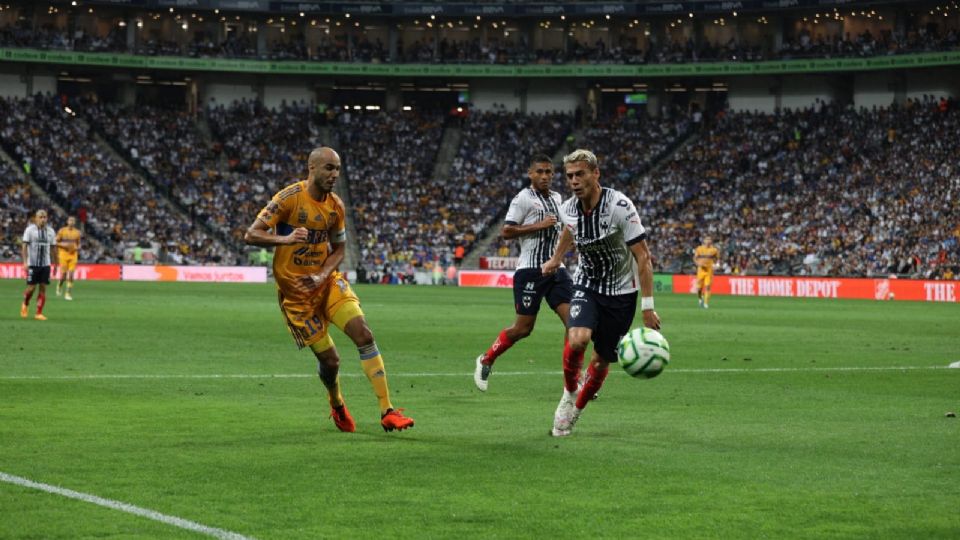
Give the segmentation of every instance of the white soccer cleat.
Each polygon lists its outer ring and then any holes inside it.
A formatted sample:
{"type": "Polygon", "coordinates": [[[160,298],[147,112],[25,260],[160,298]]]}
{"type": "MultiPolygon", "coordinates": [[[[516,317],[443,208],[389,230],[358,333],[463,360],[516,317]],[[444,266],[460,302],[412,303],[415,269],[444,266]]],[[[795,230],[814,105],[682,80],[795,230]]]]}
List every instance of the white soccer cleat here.
{"type": "Polygon", "coordinates": [[[72,301],[73,299],[70,293],[69,292],[65,294],[64,299],[68,301],[72,301]]]}
{"type": "Polygon", "coordinates": [[[474,381],[477,388],[483,392],[487,391],[488,385],[488,380],[491,370],[491,366],[483,364],[484,354],[480,354],[476,359],[476,365],[474,375],[474,381]]]}
{"type": "Polygon", "coordinates": [[[582,411],[576,407],[576,401],[579,391],[579,387],[577,392],[570,392],[565,389],[562,397],[555,412],[554,423],[551,434],[555,437],[569,436],[582,411]]]}
{"type": "Polygon", "coordinates": [[[56,295],[57,297],[61,296],[62,292],[60,287],[57,287],[56,291],[56,295]]]}
{"type": "Polygon", "coordinates": [[[709,309],[709,305],[705,303],[704,303],[702,307],[705,309],[709,309]]]}

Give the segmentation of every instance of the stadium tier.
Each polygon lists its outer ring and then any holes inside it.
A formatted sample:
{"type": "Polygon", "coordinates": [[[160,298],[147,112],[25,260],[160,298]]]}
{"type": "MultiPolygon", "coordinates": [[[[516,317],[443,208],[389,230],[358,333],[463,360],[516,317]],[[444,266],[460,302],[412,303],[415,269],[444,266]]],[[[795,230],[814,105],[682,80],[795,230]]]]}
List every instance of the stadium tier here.
{"type": "MultiPolygon", "coordinates": [[[[481,256],[516,256],[516,243],[497,237],[510,198],[526,184],[527,159],[536,152],[557,158],[580,146],[599,155],[603,183],[632,197],[649,229],[658,271],[691,271],[691,250],[706,233],[722,248],[721,271],[753,274],[954,276],[957,263],[960,134],[956,98],[960,93],[960,8],[935,2],[737,3],[738,7],[680,1],[676,12],[656,11],[649,2],[556,4],[548,14],[540,3],[436,3],[430,13],[397,3],[314,3],[254,2],[242,10],[212,0],[188,9],[146,0],[133,6],[110,2],[11,2],[0,5],[0,177],[4,259],[17,259],[17,238],[39,191],[54,200],[53,222],[77,214],[91,237],[89,260],[122,260],[138,244],[163,262],[222,264],[251,260],[241,239],[269,195],[306,174],[306,157],[312,148],[331,144],[342,156],[352,269],[412,271],[450,263],[462,247],[469,265],[481,256]]],[[[570,195],[559,174],[553,188],[570,195]]]]}

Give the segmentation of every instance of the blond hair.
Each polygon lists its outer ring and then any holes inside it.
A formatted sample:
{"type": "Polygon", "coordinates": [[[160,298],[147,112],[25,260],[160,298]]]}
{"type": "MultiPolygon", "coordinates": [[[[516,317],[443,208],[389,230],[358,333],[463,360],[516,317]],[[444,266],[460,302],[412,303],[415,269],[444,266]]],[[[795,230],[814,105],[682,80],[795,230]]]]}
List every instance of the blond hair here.
{"type": "Polygon", "coordinates": [[[564,165],[575,162],[586,162],[589,169],[594,170],[598,169],[598,161],[596,155],[591,151],[584,149],[576,149],[571,153],[563,157],[563,161],[564,165]]]}

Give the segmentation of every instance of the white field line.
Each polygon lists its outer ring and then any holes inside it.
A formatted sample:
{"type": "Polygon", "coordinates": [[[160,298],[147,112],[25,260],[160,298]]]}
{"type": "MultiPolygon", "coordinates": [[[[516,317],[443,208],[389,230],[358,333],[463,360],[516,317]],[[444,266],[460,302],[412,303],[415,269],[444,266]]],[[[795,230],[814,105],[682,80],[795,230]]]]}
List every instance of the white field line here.
{"type": "Polygon", "coordinates": [[[229,531],[204,525],[174,516],[164,514],[148,509],[86,493],[37,482],[21,477],[0,472],[0,481],[90,503],[154,520],[169,525],[199,533],[219,539],[230,540],[253,540],[253,538],[229,531]]]}
{"type": "MultiPolygon", "coordinates": [[[[281,373],[277,374],[99,374],[77,375],[22,375],[0,376],[0,380],[99,380],[122,379],[196,380],[211,379],[279,379],[312,378],[317,376],[311,373],[281,373]]],[[[947,370],[948,366],[899,366],[859,367],[846,367],[753,368],[670,368],[667,373],[688,374],[744,373],[785,373],[808,372],[874,372],[936,370],[947,370]]],[[[387,370],[390,378],[405,377],[425,378],[430,377],[470,377],[473,372],[395,372],[387,370]]],[[[497,377],[514,376],[541,376],[547,374],[560,374],[560,371],[497,371],[497,377]]],[[[361,378],[367,376],[357,373],[345,373],[341,371],[340,376],[346,378],[361,378]]]]}

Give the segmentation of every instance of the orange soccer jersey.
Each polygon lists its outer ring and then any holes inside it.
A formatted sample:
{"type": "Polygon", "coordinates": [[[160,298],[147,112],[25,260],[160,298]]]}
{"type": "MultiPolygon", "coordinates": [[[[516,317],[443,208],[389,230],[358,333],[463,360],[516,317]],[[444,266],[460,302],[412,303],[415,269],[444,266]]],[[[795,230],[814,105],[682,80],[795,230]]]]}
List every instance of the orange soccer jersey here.
{"type": "Polygon", "coordinates": [[[713,271],[713,265],[717,262],[719,255],[718,249],[714,246],[708,247],[704,245],[699,245],[695,251],[695,257],[699,266],[709,272],[713,271]]]}
{"type": "Polygon", "coordinates": [[[61,249],[72,255],[77,253],[80,239],[81,237],[81,233],[78,228],[65,226],[58,231],[56,237],[56,242],[58,245],[63,244],[61,249]]]}
{"type": "MultiPolygon", "coordinates": [[[[292,301],[309,302],[310,298],[299,292],[295,284],[298,277],[319,272],[331,251],[330,243],[345,243],[345,209],[342,201],[335,193],[329,193],[320,201],[314,200],[308,193],[306,180],[286,187],[276,194],[271,201],[258,215],[259,219],[282,235],[290,234],[295,228],[304,227],[309,231],[307,243],[276,246],[273,266],[275,279],[282,295],[292,301]]],[[[330,280],[322,288],[329,288],[330,280]]]]}

